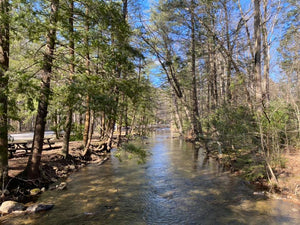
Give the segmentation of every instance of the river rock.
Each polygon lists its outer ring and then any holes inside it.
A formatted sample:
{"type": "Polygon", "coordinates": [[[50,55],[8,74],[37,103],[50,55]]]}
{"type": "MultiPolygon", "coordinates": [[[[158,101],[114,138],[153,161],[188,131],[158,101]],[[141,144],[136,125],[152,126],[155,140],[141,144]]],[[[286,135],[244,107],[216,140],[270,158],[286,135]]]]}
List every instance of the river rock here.
{"type": "Polygon", "coordinates": [[[28,213],[35,213],[43,211],[51,210],[54,206],[54,204],[43,204],[39,203],[39,204],[32,205],[27,208],[26,211],[28,213]]]}
{"type": "Polygon", "coordinates": [[[65,182],[61,182],[60,184],[56,186],[57,190],[65,190],[67,187],[67,183],[65,182]]]}
{"type": "Polygon", "coordinates": [[[37,195],[42,192],[41,191],[39,188],[35,188],[30,190],[30,195],[33,196],[37,195]]]}
{"type": "Polygon", "coordinates": [[[58,171],[59,170],[57,166],[53,166],[53,170],[58,171]]]}
{"type": "Polygon", "coordinates": [[[25,210],[25,206],[23,204],[13,201],[6,201],[2,203],[0,207],[0,211],[2,214],[6,214],[11,213],[15,211],[21,211],[25,210]]]}
{"type": "Polygon", "coordinates": [[[69,168],[71,170],[75,170],[76,169],[75,165],[70,165],[69,168]]]}

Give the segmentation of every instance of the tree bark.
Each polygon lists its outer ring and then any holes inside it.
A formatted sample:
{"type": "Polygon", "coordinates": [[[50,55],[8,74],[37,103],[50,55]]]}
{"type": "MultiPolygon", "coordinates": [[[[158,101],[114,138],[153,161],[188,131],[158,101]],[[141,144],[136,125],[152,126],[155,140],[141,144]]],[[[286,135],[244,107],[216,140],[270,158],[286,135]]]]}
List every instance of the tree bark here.
{"type": "MultiPolygon", "coordinates": [[[[118,132],[116,133],[118,133],[117,142],[117,146],[120,146],[122,137],[122,128],[123,118],[123,114],[122,112],[118,112],[120,113],[119,118],[118,129],[117,127],[118,132]]],[[[121,110],[123,107],[121,105],[122,103],[120,104],[121,110]]]]}
{"type": "Polygon", "coordinates": [[[128,0],[123,0],[123,17],[126,22],[128,18],[127,19],[128,15],[128,0]]]}
{"type": "MultiPolygon", "coordinates": [[[[227,103],[231,103],[232,96],[231,91],[231,69],[232,65],[231,64],[231,60],[227,59],[223,59],[226,61],[226,91],[227,103]]],[[[231,43],[229,29],[229,22],[230,24],[229,14],[226,2],[224,5],[225,13],[225,29],[226,35],[227,49],[230,53],[232,56],[231,43]]]]}
{"type": "Polygon", "coordinates": [[[181,118],[180,117],[178,104],[177,97],[175,94],[172,94],[173,103],[175,108],[175,117],[177,121],[176,125],[177,124],[178,131],[181,137],[183,134],[183,123],[181,118]]]}
{"type": "MultiPolygon", "coordinates": [[[[88,15],[89,17],[89,10],[87,5],[85,14],[86,18],[85,28],[86,34],[85,38],[86,56],[86,71],[88,77],[90,74],[90,64],[89,45],[89,20],[88,15]]],[[[84,146],[86,146],[88,141],[88,137],[90,124],[90,98],[88,93],[86,99],[86,104],[85,121],[84,125],[83,142],[84,146]]]]}
{"type": "Polygon", "coordinates": [[[8,78],[5,73],[9,68],[9,52],[10,48],[9,41],[10,37],[9,32],[10,28],[9,17],[9,0],[0,0],[0,19],[1,17],[0,24],[0,180],[1,190],[5,189],[5,186],[7,182],[8,176],[8,114],[7,116],[8,110],[8,99],[7,95],[8,91],[8,78]]]}
{"type": "Polygon", "coordinates": [[[50,15],[50,22],[51,26],[47,34],[46,46],[44,55],[42,71],[41,85],[40,96],[38,105],[38,109],[35,126],[33,142],[31,156],[30,154],[25,172],[30,179],[35,179],[39,178],[40,174],[39,166],[42,154],[43,147],[43,143],[46,121],[48,110],[49,98],[51,90],[50,89],[50,85],[52,69],[52,64],[54,55],[56,36],[56,27],[58,12],[59,4],[59,0],[51,0],[50,6],[51,10],[50,15]]]}
{"type": "MultiPolygon", "coordinates": [[[[70,59],[71,61],[69,66],[70,72],[70,83],[72,83],[74,72],[75,74],[75,67],[74,63],[75,59],[75,55],[74,34],[74,2],[75,1],[71,0],[69,2],[69,49],[70,59]]],[[[69,158],[69,144],[71,131],[72,125],[72,120],[73,110],[70,99],[71,96],[68,97],[68,109],[64,130],[64,136],[63,141],[62,152],[65,158],[69,158]]],[[[73,94],[69,93],[69,95],[73,94]]]]}
{"type": "Polygon", "coordinates": [[[89,104],[90,99],[89,98],[89,94],[86,98],[86,105],[85,120],[84,125],[83,142],[84,146],[86,146],[88,139],[89,130],[90,124],[90,108],[89,106],[90,102],[89,104]]]}
{"type": "Polygon", "coordinates": [[[82,155],[86,160],[90,160],[91,150],[90,151],[90,146],[93,134],[94,121],[95,121],[94,113],[92,110],[91,115],[90,121],[91,119],[89,130],[87,142],[87,144],[86,144],[82,155]]]}
{"type": "Polygon", "coordinates": [[[199,141],[200,140],[200,136],[203,136],[202,127],[200,122],[198,105],[197,90],[196,69],[196,53],[195,44],[196,46],[195,39],[195,17],[194,12],[195,4],[194,0],[191,0],[191,4],[190,8],[191,14],[191,60],[192,66],[191,70],[192,76],[192,123],[193,135],[195,139],[195,141],[199,141]]]}
{"type": "Polygon", "coordinates": [[[255,88],[255,93],[256,105],[259,109],[262,98],[262,86],[261,81],[262,83],[261,68],[261,15],[260,4],[261,0],[254,0],[254,40],[255,44],[254,49],[254,68],[255,88]]]}
{"type": "Polygon", "coordinates": [[[264,16],[264,20],[262,26],[263,45],[264,66],[264,71],[263,76],[264,74],[263,91],[263,99],[269,102],[270,98],[269,84],[269,80],[270,62],[270,58],[269,47],[268,38],[267,27],[268,13],[267,8],[268,4],[268,0],[263,0],[264,16]]]}

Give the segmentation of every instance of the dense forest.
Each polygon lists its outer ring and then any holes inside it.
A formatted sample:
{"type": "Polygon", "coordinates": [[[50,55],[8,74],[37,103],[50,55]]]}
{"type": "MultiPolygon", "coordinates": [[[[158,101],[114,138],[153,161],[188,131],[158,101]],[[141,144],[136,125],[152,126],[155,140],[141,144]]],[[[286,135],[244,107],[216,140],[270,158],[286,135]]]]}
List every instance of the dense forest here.
{"type": "Polygon", "coordinates": [[[157,0],[150,7],[148,1],[54,0],[0,0],[0,176],[3,190],[8,180],[8,133],[15,132],[34,131],[32,150],[24,174],[31,179],[40,178],[40,163],[43,147],[44,131],[50,129],[55,131],[58,137],[63,134],[62,155],[69,158],[69,141],[82,139],[84,147],[82,155],[87,157],[91,151],[90,144],[94,131],[111,149],[114,133],[121,140],[122,130],[126,137],[136,134],[144,136],[148,125],[170,122],[171,128],[188,140],[205,147],[208,153],[216,151],[220,155],[242,161],[248,165],[246,175],[252,179],[268,178],[270,182],[276,183],[274,168],[284,164],[280,153],[300,148],[300,110],[299,3],[295,0],[255,0],[251,1],[229,0],[157,0]]]}

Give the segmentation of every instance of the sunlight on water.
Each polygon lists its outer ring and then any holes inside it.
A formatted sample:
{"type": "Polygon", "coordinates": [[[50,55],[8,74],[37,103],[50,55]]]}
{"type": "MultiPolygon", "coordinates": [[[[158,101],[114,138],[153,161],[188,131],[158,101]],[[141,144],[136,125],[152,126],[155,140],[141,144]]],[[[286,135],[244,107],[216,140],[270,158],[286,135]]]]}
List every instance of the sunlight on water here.
{"type": "Polygon", "coordinates": [[[55,207],[51,211],[34,215],[10,218],[4,218],[3,224],[41,224],[45,225],[88,224],[136,224],[140,225],[145,224],[256,224],[300,224],[300,206],[280,200],[268,200],[261,196],[254,196],[253,191],[239,179],[222,172],[214,160],[206,158],[202,151],[194,151],[193,146],[181,140],[171,138],[168,132],[159,132],[148,140],[147,147],[152,154],[145,165],[139,165],[133,160],[126,160],[122,162],[113,157],[102,166],[89,166],[74,174],[68,180],[68,189],[64,191],[48,191],[43,194],[39,201],[45,203],[54,203],[55,207]]]}

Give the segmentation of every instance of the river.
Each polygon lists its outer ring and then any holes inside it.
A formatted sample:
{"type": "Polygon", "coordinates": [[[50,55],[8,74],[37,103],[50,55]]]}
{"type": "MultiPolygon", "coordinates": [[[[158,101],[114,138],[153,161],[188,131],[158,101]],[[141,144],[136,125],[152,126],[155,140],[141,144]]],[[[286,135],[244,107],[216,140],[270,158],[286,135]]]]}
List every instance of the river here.
{"type": "Polygon", "coordinates": [[[31,215],[9,218],[1,222],[8,224],[75,225],[95,224],[138,225],[149,224],[157,225],[166,224],[179,225],[207,224],[211,225],[220,224],[300,224],[300,206],[289,201],[269,199],[263,196],[253,195],[253,191],[245,182],[222,171],[213,159],[207,159],[201,150],[197,153],[191,144],[171,137],[169,131],[161,131],[146,140],[145,146],[151,154],[145,164],[140,165],[134,160],[125,160],[121,162],[113,156],[105,163],[99,166],[93,165],[88,166],[73,174],[67,180],[69,189],[62,191],[45,191],[38,201],[45,203],[52,203],[56,205],[51,211],[31,215]]]}

